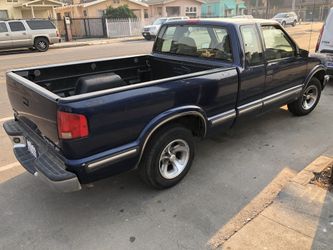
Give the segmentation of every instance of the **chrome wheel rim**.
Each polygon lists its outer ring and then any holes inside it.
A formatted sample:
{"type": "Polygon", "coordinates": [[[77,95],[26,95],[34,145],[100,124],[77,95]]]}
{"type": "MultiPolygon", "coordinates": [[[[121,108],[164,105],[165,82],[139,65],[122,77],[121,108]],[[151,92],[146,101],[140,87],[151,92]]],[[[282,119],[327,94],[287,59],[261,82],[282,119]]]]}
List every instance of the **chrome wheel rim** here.
{"type": "Polygon", "coordinates": [[[313,108],[317,101],[318,97],[318,88],[315,86],[310,86],[304,91],[302,101],[302,105],[303,109],[308,110],[309,110],[312,108],[313,108]]]}
{"type": "Polygon", "coordinates": [[[45,49],[46,47],[46,43],[42,41],[38,42],[38,47],[41,49],[45,49]]]}
{"type": "Polygon", "coordinates": [[[166,179],[173,179],[177,177],[183,172],[187,165],[190,157],[190,148],[187,142],[178,138],[167,145],[163,150],[160,157],[159,164],[159,170],[161,175],[166,179]]]}

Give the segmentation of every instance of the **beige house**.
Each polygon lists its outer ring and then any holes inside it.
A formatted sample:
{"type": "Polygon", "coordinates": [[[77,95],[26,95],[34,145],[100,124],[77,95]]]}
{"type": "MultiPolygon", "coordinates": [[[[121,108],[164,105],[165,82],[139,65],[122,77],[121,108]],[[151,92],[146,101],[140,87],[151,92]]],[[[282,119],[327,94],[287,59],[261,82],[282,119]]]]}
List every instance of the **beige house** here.
{"type": "Polygon", "coordinates": [[[55,9],[57,7],[65,6],[62,2],[54,0],[0,0],[0,19],[20,19],[43,18],[56,18],[55,9]]]}
{"type": "Polygon", "coordinates": [[[88,17],[86,18],[102,17],[108,7],[111,6],[115,8],[124,5],[128,5],[129,9],[131,9],[138,18],[143,18],[147,15],[149,6],[145,3],[139,1],[133,0],[97,0],[84,3],[82,0],[73,0],[73,4],[64,6],[62,7],[56,8],[57,18],[60,19],[66,16],[73,18],[83,18],[88,17]]]}
{"type": "Polygon", "coordinates": [[[201,5],[205,2],[202,0],[148,0],[144,2],[146,3],[150,6],[149,15],[150,17],[181,16],[195,17],[199,17],[201,13],[201,5]]]}

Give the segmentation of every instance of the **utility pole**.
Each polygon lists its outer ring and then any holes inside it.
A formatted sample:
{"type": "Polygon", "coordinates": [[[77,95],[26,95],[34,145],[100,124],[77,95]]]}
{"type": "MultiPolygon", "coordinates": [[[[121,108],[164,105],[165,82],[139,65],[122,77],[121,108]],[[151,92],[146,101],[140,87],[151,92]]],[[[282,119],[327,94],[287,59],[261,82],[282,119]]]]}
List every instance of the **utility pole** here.
{"type": "Polygon", "coordinates": [[[256,18],[258,18],[258,10],[259,4],[259,0],[256,0],[256,7],[255,5],[256,9],[255,13],[256,11],[256,18]]]}
{"type": "Polygon", "coordinates": [[[296,0],[292,0],[292,11],[295,12],[296,8],[296,0]]]}

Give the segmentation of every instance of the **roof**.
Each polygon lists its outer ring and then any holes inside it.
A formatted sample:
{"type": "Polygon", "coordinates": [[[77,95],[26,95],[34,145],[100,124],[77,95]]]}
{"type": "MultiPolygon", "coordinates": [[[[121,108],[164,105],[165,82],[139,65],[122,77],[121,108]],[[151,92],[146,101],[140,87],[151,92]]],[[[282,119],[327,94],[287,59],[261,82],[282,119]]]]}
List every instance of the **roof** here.
{"type": "MultiPolygon", "coordinates": [[[[87,7],[95,5],[101,3],[109,1],[107,0],[97,0],[95,1],[94,1],[82,4],[83,7],[87,7]]],[[[149,6],[145,3],[139,1],[133,0],[126,0],[129,2],[140,5],[146,7],[147,7],[149,6]]]]}
{"type": "Polygon", "coordinates": [[[274,20],[261,19],[243,18],[202,18],[200,19],[192,19],[186,20],[172,21],[168,22],[168,24],[172,23],[187,24],[193,24],[212,25],[235,25],[240,26],[238,25],[253,24],[278,24],[278,22],[274,20]]]}
{"type": "MultiPolygon", "coordinates": [[[[164,4],[170,3],[175,1],[177,0],[145,0],[144,2],[149,5],[153,5],[164,4]]],[[[191,0],[194,1],[201,3],[205,3],[205,1],[203,0],[191,0]]]]}

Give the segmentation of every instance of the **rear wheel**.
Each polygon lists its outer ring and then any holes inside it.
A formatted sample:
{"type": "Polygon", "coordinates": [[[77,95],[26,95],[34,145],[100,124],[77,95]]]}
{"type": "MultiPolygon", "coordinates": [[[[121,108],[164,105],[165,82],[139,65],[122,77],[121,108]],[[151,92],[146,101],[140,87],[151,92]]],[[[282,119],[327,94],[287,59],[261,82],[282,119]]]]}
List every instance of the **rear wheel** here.
{"type": "Polygon", "coordinates": [[[179,125],[172,124],[172,126],[168,126],[157,132],[148,144],[139,168],[141,178],[148,184],[159,189],[169,188],[177,184],[187,173],[191,167],[194,156],[194,139],[191,131],[179,125]]]}
{"type": "Polygon", "coordinates": [[[283,28],[284,27],[286,27],[286,22],[284,20],[282,23],[283,28]]]}
{"type": "Polygon", "coordinates": [[[321,85],[320,81],[316,78],[312,78],[307,87],[303,90],[302,95],[299,99],[289,104],[288,103],[288,108],[291,113],[297,116],[302,116],[306,115],[310,113],[314,110],[318,103],[320,99],[321,95],[321,85]]]}
{"type": "Polygon", "coordinates": [[[294,28],[297,24],[297,21],[295,19],[292,25],[294,28]]]}
{"type": "Polygon", "coordinates": [[[48,39],[41,37],[40,38],[36,38],[34,44],[34,48],[41,52],[44,52],[48,50],[49,48],[49,43],[48,39]]]}

